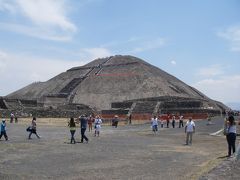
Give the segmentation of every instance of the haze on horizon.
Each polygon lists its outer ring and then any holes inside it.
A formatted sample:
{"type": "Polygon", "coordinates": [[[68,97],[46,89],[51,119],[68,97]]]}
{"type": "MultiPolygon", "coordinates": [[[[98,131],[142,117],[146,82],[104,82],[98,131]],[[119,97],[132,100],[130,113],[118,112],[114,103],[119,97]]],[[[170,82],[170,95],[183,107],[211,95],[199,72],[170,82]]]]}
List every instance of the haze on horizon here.
{"type": "Polygon", "coordinates": [[[225,103],[235,109],[240,109],[240,75],[239,71],[240,47],[240,2],[236,0],[189,1],[191,0],[179,1],[175,0],[165,1],[152,0],[148,2],[141,0],[123,1],[99,0],[37,0],[33,1],[27,0],[0,0],[0,89],[0,96],[4,96],[29,84],[36,81],[45,81],[62,72],[72,67],[83,65],[97,58],[118,54],[136,56],[148,62],[173,75],[184,82],[196,88],[211,98],[225,103]]]}

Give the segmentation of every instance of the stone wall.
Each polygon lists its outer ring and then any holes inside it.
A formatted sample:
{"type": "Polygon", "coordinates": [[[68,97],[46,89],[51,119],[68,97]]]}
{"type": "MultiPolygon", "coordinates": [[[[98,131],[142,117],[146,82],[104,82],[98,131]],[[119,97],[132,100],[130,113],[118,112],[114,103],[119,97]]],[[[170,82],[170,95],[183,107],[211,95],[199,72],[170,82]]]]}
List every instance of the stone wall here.
{"type": "Polygon", "coordinates": [[[38,106],[37,101],[38,100],[25,100],[21,99],[23,100],[19,100],[23,107],[37,107],[38,106]]]}
{"type": "Polygon", "coordinates": [[[22,107],[18,99],[4,99],[5,101],[5,103],[8,109],[22,109],[22,107]]]}
{"type": "Polygon", "coordinates": [[[0,97],[0,109],[7,109],[7,107],[5,103],[3,98],[0,97]]]}
{"type": "Polygon", "coordinates": [[[131,108],[131,107],[133,103],[134,102],[115,102],[111,104],[111,108],[118,108],[123,109],[127,109],[131,108]]]}
{"type": "Polygon", "coordinates": [[[86,115],[94,114],[94,112],[90,109],[73,110],[69,110],[51,109],[47,109],[43,108],[39,109],[27,108],[25,109],[20,111],[18,110],[6,110],[0,109],[0,117],[3,118],[10,118],[10,115],[12,111],[15,115],[16,113],[18,117],[30,117],[34,116],[44,118],[53,118],[51,117],[58,118],[65,118],[74,117],[78,117],[83,114],[88,114],[86,115]]]}
{"type": "Polygon", "coordinates": [[[154,109],[157,104],[157,102],[155,101],[148,101],[144,102],[137,102],[137,103],[134,109],[133,108],[133,113],[153,113],[154,111],[154,109]]]}
{"type": "Polygon", "coordinates": [[[53,107],[51,108],[56,109],[59,105],[63,105],[68,103],[67,98],[58,97],[46,96],[48,97],[44,97],[44,107],[53,107]]]}
{"type": "Polygon", "coordinates": [[[86,77],[82,77],[80,78],[75,78],[67,84],[64,88],[60,90],[60,93],[64,93],[69,94],[82,82],[85,78],[86,77]]]}
{"type": "Polygon", "coordinates": [[[163,109],[174,108],[198,108],[202,107],[202,103],[199,101],[165,101],[167,102],[162,102],[159,108],[163,109]]]}
{"type": "Polygon", "coordinates": [[[220,110],[212,109],[208,109],[192,108],[176,108],[174,109],[163,109],[160,111],[162,115],[163,114],[185,114],[189,113],[194,114],[207,114],[207,113],[215,115],[219,115],[221,114],[220,110]]]}
{"type": "Polygon", "coordinates": [[[219,106],[213,107],[213,104],[211,104],[211,107],[203,101],[194,99],[177,97],[158,97],[154,98],[149,98],[129,101],[119,102],[112,103],[112,108],[113,109],[109,110],[102,111],[102,115],[106,118],[113,118],[114,114],[120,116],[124,119],[128,118],[129,114],[126,114],[122,113],[123,110],[128,111],[131,109],[129,108],[124,109],[123,107],[128,107],[131,105],[130,104],[136,103],[136,105],[131,112],[132,116],[132,120],[149,120],[151,119],[153,115],[163,115],[163,120],[166,114],[168,114],[177,116],[181,114],[185,116],[187,118],[191,117],[194,119],[203,119],[207,118],[208,114],[215,115],[220,115],[221,113],[221,109],[217,107],[219,106]],[[126,102],[129,106],[124,106],[126,102]]]}

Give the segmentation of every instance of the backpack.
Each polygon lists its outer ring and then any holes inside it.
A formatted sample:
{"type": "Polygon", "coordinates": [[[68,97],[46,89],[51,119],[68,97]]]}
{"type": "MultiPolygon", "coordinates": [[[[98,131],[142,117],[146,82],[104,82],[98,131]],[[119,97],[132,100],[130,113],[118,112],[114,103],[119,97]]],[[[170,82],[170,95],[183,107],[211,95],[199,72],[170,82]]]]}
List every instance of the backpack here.
{"type": "Polygon", "coordinates": [[[31,132],[32,131],[32,127],[30,126],[28,126],[26,130],[27,132],[31,132]]]}

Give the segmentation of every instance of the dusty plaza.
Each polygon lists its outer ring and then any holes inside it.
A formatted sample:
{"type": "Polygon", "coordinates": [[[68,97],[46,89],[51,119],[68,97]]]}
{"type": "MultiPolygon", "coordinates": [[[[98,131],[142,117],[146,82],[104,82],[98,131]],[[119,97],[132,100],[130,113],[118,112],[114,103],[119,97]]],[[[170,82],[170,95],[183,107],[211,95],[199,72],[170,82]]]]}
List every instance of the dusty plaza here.
{"type": "MultiPolygon", "coordinates": [[[[59,124],[55,124],[48,119],[38,119],[38,132],[42,139],[37,139],[33,134],[33,139],[27,140],[28,134],[25,129],[32,119],[19,120],[19,124],[11,124],[7,121],[9,141],[0,140],[0,179],[170,179],[208,179],[207,174],[215,167],[219,166],[226,161],[234,161],[225,157],[227,153],[227,145],[225,137],[222,133],[214,133],[221,129],[223,125],[223,117],[215,117],[212,121],[213,125],[207,125],[207,120],[196,120],[196,132],[193,137],[193,144],[189,146],[184,145],[185,141],[185,137],[184,128],[161,128],[155,136],[151,130],[149,123],[141,124],[121,125],[116,129],[106,124],[102,126],[100,137],[94,137],[93,132],[87,132],[86,134],[89,138],[89,143],[84,143],[70,144],[70,137],[69,128],[66,126],[68,119],[58,119],[59,124]]],[[[234,179],[234,177],[227,176],[217,170],[211,179],[234,179]]],[[[78,128],[75,136],[78,142],[80,141],[80,134],[78,128]]],[[[240,176],[238,170],[235,175],[235,179],[240,176]]],[[[237,143],[240,141],[238,137],[237,143]]]]}

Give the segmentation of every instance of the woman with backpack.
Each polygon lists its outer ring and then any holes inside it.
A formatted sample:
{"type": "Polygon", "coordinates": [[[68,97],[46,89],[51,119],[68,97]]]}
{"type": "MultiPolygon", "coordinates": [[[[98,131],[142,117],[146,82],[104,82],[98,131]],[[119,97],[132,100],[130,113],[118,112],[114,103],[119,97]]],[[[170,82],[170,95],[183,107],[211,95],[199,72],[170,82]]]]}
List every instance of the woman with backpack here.
{"type": "Polygon", "coordinates": [[[40,137],[37,133],[37,126],[36,121],[36,117],[33,117],[31,126],[29,126],[31,127],[26,130],[30,132],[29,135],[28,139],[31,139],[31,135],[34,133],[37,137],[39,140],[40,138],[40,137]]]}

